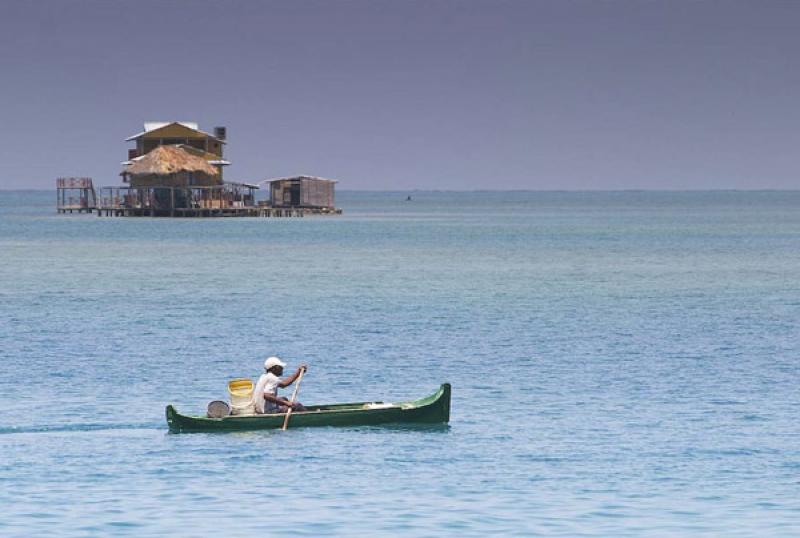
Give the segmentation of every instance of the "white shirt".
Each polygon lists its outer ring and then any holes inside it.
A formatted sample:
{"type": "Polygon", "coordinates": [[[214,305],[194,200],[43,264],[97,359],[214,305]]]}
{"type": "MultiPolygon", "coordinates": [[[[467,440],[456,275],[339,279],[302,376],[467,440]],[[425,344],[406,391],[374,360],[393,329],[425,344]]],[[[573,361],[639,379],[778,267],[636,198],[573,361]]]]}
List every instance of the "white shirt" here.
{"type": "Polygon", "coordinates": [[[276,403],[266,400],[263,396],[268,395],[277,396],[277,392],[280,382],[280,378],[270,372],[261,375],[256,385],[253,395],[256,412],[261,414],[273,412],[277,411],[278,407],[276,403]]]}

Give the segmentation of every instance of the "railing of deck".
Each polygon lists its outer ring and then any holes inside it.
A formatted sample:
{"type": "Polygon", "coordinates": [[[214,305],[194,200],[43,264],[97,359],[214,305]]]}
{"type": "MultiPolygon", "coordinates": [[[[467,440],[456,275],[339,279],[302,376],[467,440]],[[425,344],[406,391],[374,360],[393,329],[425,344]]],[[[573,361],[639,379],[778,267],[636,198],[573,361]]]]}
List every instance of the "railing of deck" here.
{"type": "Polygon", "coordinates": [[[103,187],[98,197],[98,208],[105,209],[157,209],[161,210],[177,208],[196,209],[216,209],[256,207],[255,197],[251,189],[245,190],[240,188],[224,185],[211,187],[103,187]]]}

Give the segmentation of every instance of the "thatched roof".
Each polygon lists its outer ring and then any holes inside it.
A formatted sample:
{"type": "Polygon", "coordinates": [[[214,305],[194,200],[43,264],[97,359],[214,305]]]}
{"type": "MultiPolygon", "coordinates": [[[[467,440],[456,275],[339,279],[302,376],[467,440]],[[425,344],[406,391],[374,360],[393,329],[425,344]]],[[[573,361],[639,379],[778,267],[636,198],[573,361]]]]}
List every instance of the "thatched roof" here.
{"type": "Polygon", "coordinates": [[[140,159],[135,161],[123,171],[132,176],[145,176],[152,175],[165,176],[180,172],[198,172],[213,176],[218,175],[218,170],[203,158],[193,154],[178,146],[165,146],[159,146],[148,153],[140,159]]]}

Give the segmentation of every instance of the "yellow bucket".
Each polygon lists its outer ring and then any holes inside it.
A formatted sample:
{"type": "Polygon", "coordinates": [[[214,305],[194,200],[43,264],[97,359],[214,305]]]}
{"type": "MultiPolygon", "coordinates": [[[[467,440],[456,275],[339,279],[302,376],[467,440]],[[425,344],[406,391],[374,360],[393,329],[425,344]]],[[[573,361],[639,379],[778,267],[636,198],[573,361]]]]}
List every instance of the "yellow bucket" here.
{"type": "Polygon", "coordinates": [[[234,408],[247,406],[251,402],[254,386],[252,380],[245,378],[231,380],[228,384],[228,391],[230,395],[231,404],[234,408]]]}

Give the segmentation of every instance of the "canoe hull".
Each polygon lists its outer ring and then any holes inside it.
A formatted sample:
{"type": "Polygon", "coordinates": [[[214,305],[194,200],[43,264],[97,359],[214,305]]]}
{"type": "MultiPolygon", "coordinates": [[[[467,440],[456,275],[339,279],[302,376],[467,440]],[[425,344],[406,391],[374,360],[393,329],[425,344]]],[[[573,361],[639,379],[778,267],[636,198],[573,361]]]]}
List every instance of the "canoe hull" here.
{"type": "MultiPolygon", "coordinates": [[[[444,383],[434,394],[418,400],[400,403],[381,408],[367,408],[368,402],[327,406],[310,407],[311,411],[302,413],[292,413],[289,428],[331,426],[351,426],[374,425],[397,423],[449,423],[451,388],[450,384],[444,383]]],[[[181,415],[169,404],[166,408],[166,420],[171,433],[245,431],[282,428],[285,414],[245,416],[230,416],[219,419],[181,415]]]]}

